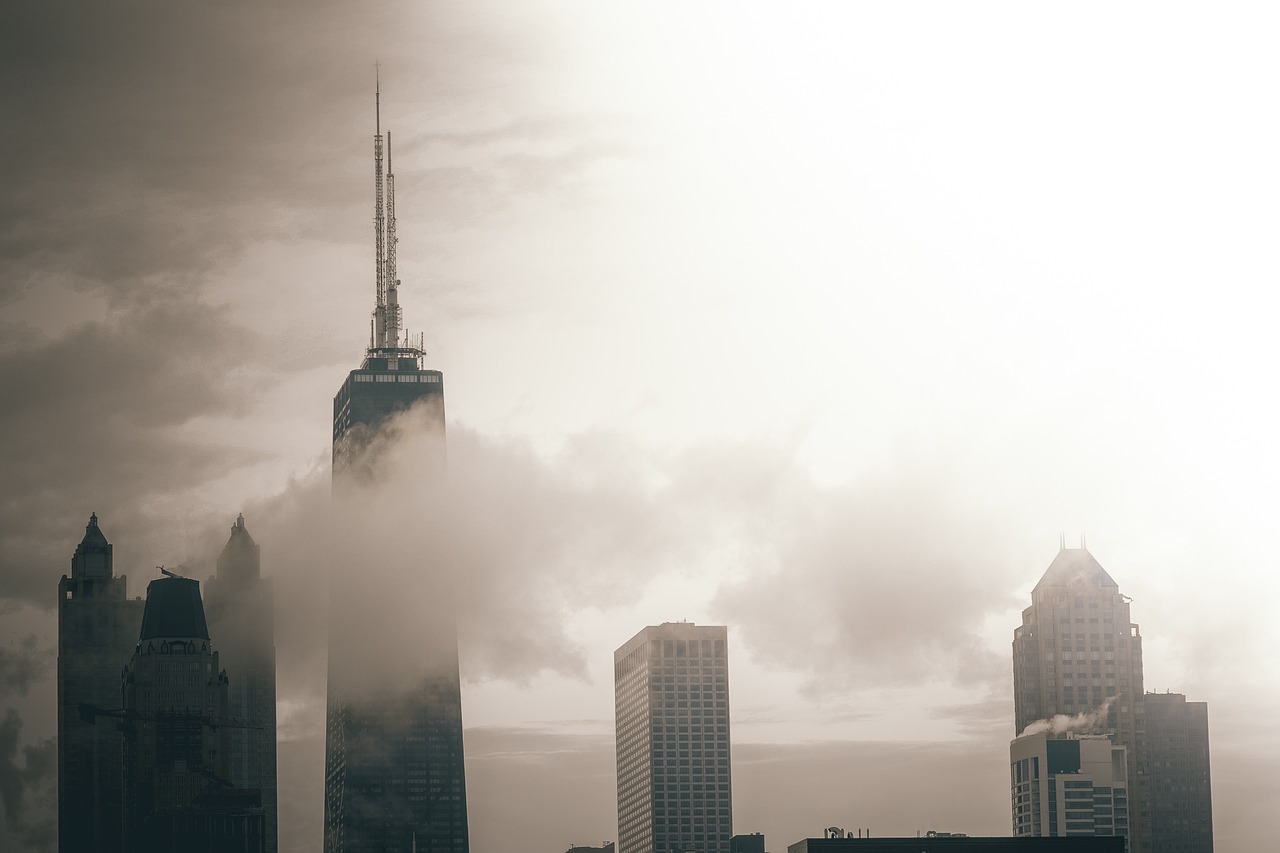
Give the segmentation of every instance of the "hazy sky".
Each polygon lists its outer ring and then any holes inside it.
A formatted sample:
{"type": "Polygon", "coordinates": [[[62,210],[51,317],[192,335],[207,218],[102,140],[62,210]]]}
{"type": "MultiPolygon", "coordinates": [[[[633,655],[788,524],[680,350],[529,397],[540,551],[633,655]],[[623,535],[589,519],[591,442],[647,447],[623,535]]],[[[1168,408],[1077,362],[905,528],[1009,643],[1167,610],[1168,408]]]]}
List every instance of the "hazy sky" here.
{"type": "Polygon", "coordinates": [[[0,619],[0,846],[37,849],[48,804],[55,590],[90,512],[97,512],[135,595],[162,563],[204,578],[240,510],[278,580],[283,849],[315,850],[321,806],[324,537],[332,393],[363,354],[372,302],[372,63],[382,62],[383,122],[395,135],[403,315],[446,380],[459,590],[472,839],[477,853],[563,848],[615,838],[611,652],[646,624],[682,619],[730,626],[736,832],[764,831],[772,851],[836,823],[895,835],[930,829],[1007,835],[1012,632],[1063,531],[1088,546],[1130,597],[1144,637],[1146,687],[1209,702],[1218,852],[1265,847],[1260,811],[1280,800],[1276,597],[1276,291],[1280,185],[1277,14],[1268,4],[780,3],[417,2],[14,2],[0,31],[0,619]]]}

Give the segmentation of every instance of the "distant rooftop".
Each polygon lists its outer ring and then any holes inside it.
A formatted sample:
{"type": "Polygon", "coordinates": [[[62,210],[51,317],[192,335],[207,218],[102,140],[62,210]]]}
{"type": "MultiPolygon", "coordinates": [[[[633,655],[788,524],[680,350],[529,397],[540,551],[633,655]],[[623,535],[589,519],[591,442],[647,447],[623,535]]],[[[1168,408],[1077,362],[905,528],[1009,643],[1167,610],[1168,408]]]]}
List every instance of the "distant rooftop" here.
{"type": "Polygon", "coordinates": [[[150,582],[148,586],[140,639],[168,638],[209,639],[209,635],[198,581],[180,577],[164,577],[150,582]]]}
{"type": "Polygon", "coordinates": [[[1063,547],[1059,552],[1035,587],[1035,593],[1047,587],[1067,587],[1075,585],[1082,585],[1093,588],[1109,588],[1118,589],[1118,585],[1086,548],[1069,548],[1063,547]]]}

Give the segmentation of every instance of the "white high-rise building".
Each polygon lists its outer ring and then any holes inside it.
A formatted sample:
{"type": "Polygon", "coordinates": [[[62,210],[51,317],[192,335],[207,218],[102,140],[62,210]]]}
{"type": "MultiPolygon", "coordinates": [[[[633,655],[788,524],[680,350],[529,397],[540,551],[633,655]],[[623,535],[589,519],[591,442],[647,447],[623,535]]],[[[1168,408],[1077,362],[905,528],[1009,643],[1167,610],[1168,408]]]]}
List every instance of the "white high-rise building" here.
{"type": "Polygon", "coordinates": [[[615,682],[619,834],[618,853],[729,853],[732,830],[732,806],[726,627],[687,623],[666,623],[645,628],[615,652],[615,682]]]}
{"type": "Polygon", "coordinates": [[[1063,836],[1128,835],[1129,819],[1126,747],[1114,745],[1106,735],[1055,736],[1046,731],[1017,737],[1010,745],[1012,807],[1014,836],[1063,836]]]}

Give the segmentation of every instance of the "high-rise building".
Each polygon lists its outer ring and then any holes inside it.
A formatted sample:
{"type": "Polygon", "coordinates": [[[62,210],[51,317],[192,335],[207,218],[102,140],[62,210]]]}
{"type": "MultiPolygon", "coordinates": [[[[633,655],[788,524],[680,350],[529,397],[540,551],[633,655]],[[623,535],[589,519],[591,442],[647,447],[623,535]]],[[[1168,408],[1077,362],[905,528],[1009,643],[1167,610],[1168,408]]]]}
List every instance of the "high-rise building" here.
{"type": "Polygon", "coordinates": [[[615,699],[619,838],[618,853],[730,853],[732,809],[727,649],[727,629],[723,626],[700,626],[690,623],[666,623],[645,628],[615,652],[615,699]]]}
{"type": "Polygon", "coordinates": [[[1088,732],[1108,735],[1114,744],[1125,747],[1129,809],[1128,836],[1131,853],[1150,852],[1150,820],[1145,791],[1146,768],[1141,745],[1144,738],[1142,644],[1139,626],[1131,621],[1129,600],[1110,576],[1086,548],[1068,548],[1062,542],[1059,552],[1032,591],[1032,604],[1023,611],[1021,625],[1015,630],[1013,645],[1016,734],[1021,734],[1034,722],[1059,715],[1082,716],[1080,725],[1088,732]]]}
{"type": "Polygon", "coordinates": [[[264,829],[260,795],[256,790],[239,789],[229,778],[229,730],[245,724],[228,717],[228,677],[210,638],[198,581],[170,575],[149,583],[142,624],[134,654],[124,672],[122,725],[125,745],[123,767],[125,850],[131,853],[167,853],[178,850],[215,850],[221,853],[262,853],[264,829]]]}
{"type": "Polygon", "coordinates": [[[60,578],[58,596],[59,629],[57,669],[58,713],[58,794],[59,850],[65,853],[96,851],[115,853],[121,850],[123,827],[121,819],[123,741],[118,721],[81,715],[81,704],[104,709],[120,709],[120,674],[136,644],[144,603],[126,598],[126,577],[113,575],[113,549],[100,529],[96,513],[90,517],[85,534],[71,560],[71,575],[60,578]]]}
{"type": "Polygon", "coordinates": [[[1153,850],[1157,853],[1212,853],[1213,846],[1207,702],[1187,702],[1185,695],[1176,693],[1146,693],[1144,700],[1153,850]]]}
{"type": "MultiPolygon", "coordinates": [[[[352,519],[345,535],[358,541],[361,565],[338,566],[332,575],[326,741],[324,843],[325,853],[467,853],[468,842],[459,669],[453,599],[441,566],[430,566],[430,544],[425,541],[412,557],[387,553],[381,532],[352,519]],[[388,570],[390,561],[422,560],[424,570],[415,576],[412,638],[399,631],[395,620],[385,616],[390,598],[407,592],[368,582],[388,570]]],[[[388,426],[394,415],[412,416],[415,427],[434,436],[434,473],[442,474],[444,419],[442,372],[425,369],[421,337],[415,342],[402,331],[396,268],[395,180],[390,165],[390,133],[387,137],[387,174],[383,177],[383,136],[375,120],[375,304],[369,345],[361,367],[350,372],[334,399],[333,432],[334,497],[353,507],[375,501],[381,485],[388,426]]]]}
{"type": "Polygon", "coordinates": [[[276,853],[278,844],[277,819],[276,688],[273,591],[269,580],[262,578],[260,548],[248,532],[242,513],[232,526],[230,536],[217,561],[216,575],[207,582],[205,596],[210,634],[216,640],[223,667],[231,674],[228,690],[228,715],[248,725],[228,728],[226,736],[228,778],[237,788],[260,791],[263,812],[265,853],[276,853]]]}
{"type": "Polygon", "coordinates": [[[1012,809],[1014,836],[1127,836],[1129,815],[1126,748],[1113,743],[1104,735],[1076,735],[1056,736],[1046,731],[1018,736],[1010,745],[1012,809]]]}

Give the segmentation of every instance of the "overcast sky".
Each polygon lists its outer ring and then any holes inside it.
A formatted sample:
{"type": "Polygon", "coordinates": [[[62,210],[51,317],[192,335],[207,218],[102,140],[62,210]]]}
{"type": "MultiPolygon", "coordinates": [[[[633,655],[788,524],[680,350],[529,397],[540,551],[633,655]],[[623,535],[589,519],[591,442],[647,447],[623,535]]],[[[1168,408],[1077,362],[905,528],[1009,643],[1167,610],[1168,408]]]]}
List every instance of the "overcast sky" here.
{"type": "Polygon", "coordinates": [[[136,595],[162,563],[204,578],[240,510],[278,587],[283,850],[315,850],[322,802],[324,539],[332,394],[362,356],[373,299],[372,197],[373,61],[382,62],[383,124],[395,137],[402,306],[446,380],[459,594],[472,840],[477,853],[564,848],[615,838],[611,653],[644,625],[679,619],[729,625],[736,832],[763,831],[773,851],[830,825],[1008,835],[1007,743],[1013,733],[1010,639],[1062,533],[1087,545],[1129,596],[1144,638],[1146,687],[1209,702],[1218,853],[1265,847],[1261,811],[1279,801],[1280,681],[1273,531],[1280,509],[1276,406],[1279,158],[1277,13],[1266,4],[783,3],[412,2],[14,2],[0,31],[0,576],[0,847],[37,850],[48,833],[55,588],[93,511],[136,595]]]}

